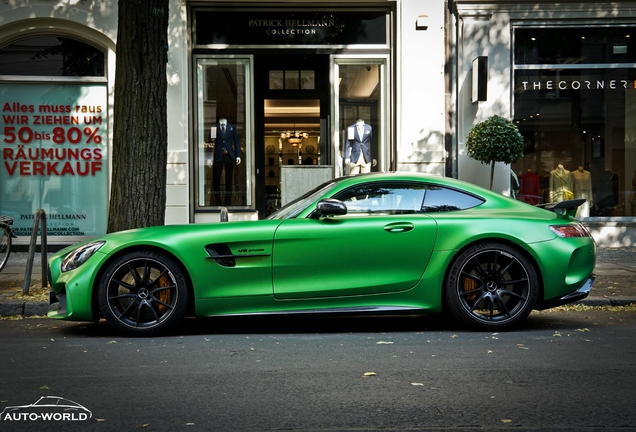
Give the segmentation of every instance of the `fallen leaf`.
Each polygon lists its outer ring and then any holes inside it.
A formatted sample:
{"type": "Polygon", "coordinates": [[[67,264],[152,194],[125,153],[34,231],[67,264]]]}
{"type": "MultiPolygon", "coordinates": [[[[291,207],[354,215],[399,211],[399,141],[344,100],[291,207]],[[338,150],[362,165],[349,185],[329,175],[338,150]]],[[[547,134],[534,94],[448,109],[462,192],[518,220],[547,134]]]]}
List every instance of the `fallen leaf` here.
{"type": "Polygon", "coordinates": [[[411,383],[411,385],[416,386],[421,386],[425,385],[422,383],[418,383],[415,382],[411,383]]]}
{"type": "Polygon", "coordinates": [[[453,338],[455,338],[459,337],[455,334],[454,334],[449,337],[453,338]]]}
{"type": "Polygon", "coordinates": [[[378,375],[374,372],[365,372],[364,374],[364,378],[365,377],[377,376],[378,375]]]}
{"type": "Polygon", "coordinates": [[[493,352],[492,350],[488,350],[487,353],[489,353],[489,354],[493,352]]]}
{"type": "Polygon", "coordinates": [[[381,345],[386,344],[393,344],[393,342],[382,341],[379,341],[375,343],[381,345]]]}
{"type": "Polygon", "coordinates": [[[574,331],[581,332],[587,332],[591,331],[587,328],[583,328],[581,329],[577,329],[574,331]]]}
{"type": "Polygon", "coordinates": [[[510,423],[513,421],[509,419],[502,419],[501,422],[506,423],[510,423]]]}
{"type": "Polygon", "coordinates": [[[42,387],[41,385],[40,390],[49,390],[49,387],[45,385],[43,386],[42,387]]]}
{"type": "Polygon", "coordinates": [[[96,418],[96,421],[99,422],[104,422],[107,420],[100,418],[96,418]]]}
{"type": "Polygon", "coordinates": [[[114,341],[109,341],[108,344],[116,344],[117,342],[113,340],[114,341]]]}

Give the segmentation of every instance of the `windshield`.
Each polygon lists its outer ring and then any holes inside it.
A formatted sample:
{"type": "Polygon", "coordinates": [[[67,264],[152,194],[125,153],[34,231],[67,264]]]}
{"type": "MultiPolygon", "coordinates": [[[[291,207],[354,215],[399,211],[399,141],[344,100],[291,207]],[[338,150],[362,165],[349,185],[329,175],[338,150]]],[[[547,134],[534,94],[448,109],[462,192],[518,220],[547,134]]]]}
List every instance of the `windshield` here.
{"type": "Polygon", "coordinates": [[[331,180],[330,182],[324,183],[291,202],[286,205],[266,218],[268,220],[278,220],[295,218],[299,214],[311,204],[317,200],[323,195],[336,186],[337,182],[331,180]]]}

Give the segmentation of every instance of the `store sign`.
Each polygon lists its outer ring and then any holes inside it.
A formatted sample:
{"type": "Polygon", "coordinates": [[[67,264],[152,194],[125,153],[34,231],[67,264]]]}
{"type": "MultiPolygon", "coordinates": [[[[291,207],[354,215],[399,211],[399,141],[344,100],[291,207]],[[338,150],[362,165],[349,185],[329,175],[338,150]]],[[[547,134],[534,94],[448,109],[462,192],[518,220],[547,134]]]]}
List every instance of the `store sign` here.
{"type": "Polygon", "coordinates": [[[0,170],[0,214],[14,217],[14,227],[17,235],[30,236],[34,213],[41,208],[45,210],[47,217],[47,234],[57,236],[92,236],[105,233],[107,218],[107,96],[106,87],[102,85],[82,85],[0,84],[0,147],[2,156],[0,170]]]}
{"type": "Polygon", "coordinates": [[[636,89],[636,81],[632,80],[619,79],[599,80],[584,79],[582,80],[554,80],[532,81],[521,81],[518,87],[520,91],[564,90],[613,90],[636,89]]]}
{"type": "Polygon", "coordinates": [[[194,35],[196,45],[320,45],[387,44],[387,16],[385,11],[329,12],[320,12],[256,11],[240,12],[213,10],[196,10],[194,35]]]}

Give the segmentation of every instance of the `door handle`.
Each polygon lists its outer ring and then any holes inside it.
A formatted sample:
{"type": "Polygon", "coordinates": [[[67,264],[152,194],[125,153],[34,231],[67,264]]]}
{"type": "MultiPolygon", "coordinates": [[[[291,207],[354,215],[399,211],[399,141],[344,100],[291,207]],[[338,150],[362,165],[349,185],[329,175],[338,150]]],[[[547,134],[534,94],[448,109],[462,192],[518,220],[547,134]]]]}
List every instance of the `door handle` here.
{"type": "Polygon", "coordinates": [[[407,222],[395,222],[397,223],[392,223],[385,226],[384,230],[388,232],[407,232],[413,229],[414,227],[415,226],[411,223],[407,222]]]}

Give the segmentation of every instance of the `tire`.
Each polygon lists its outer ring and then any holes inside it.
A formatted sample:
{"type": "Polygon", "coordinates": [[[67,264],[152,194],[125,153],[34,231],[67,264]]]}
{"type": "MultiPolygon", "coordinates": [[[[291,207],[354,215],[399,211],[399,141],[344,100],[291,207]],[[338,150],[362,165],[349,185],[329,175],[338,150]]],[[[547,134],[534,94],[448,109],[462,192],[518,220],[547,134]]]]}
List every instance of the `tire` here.
{"type": "Polygon", "coordinates": [[[98,301],[100,309],[107,322],[118,331],[131,335],[142,336],[164,332],[178,323],[185,316],[188,300],[188,293],[186,280],[181,270],[172,259],[160,253],[145,251],[138,251],[123,255],[110,264],[102,275],[98,287],[98,301]]]}
{"type": "Polygon", "coordinates": [[[538,276],[533,266],[527,258],[512,246],[500,243],[484,243],[473,246],[461,254],[453,263],[448,276],[445,289],[446,297],[450,310],[458,320],[474,329],[496,331],[507,329],[521,323],[532,311],[538,295],[538,276]]]}
{"type": "Polygon", "coordinates": [[[12,240],[11,234],[9,230],[4,226],[0,226],[0,270],[1,272],[7,262],[11,252],[12,240]]]}

